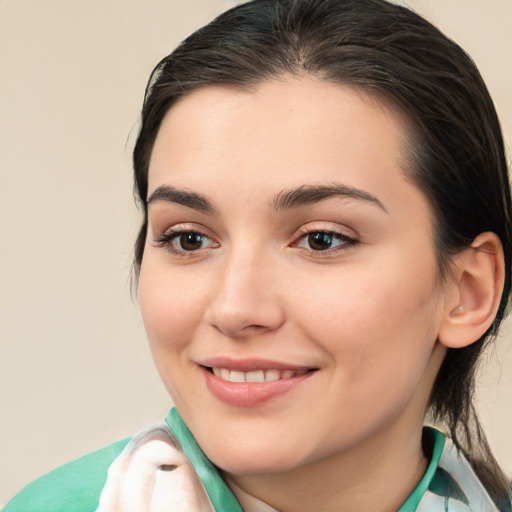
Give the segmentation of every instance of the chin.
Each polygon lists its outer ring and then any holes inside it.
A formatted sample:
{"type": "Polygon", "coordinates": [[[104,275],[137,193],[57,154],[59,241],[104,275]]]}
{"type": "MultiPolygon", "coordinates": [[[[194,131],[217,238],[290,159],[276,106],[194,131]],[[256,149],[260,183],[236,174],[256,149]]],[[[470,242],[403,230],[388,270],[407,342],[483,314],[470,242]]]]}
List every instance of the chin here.
{"type": "Polygon", "coordinates": [[[245,460],[235,461],[232,460],[228,461],[221,461],[221,464],[216,464],[222,471],[233,475],[246,476],[283,473],[292,470],[297,467],[295,464],[287,464],[282,461],[275,461],[275,463],[269,463],[269,461],[263,460],[257,460],[249,461],[245,460]]]}
{"type": "Polygon", "coordinates": [[[265,447],[258,443],[252,446],[249,443],[240,449],[216,447],[212,450],[205,451],[210,460],[223,471],[236,475],[247,475],[268,474],[286,472],[306,463],[301,455],[296,449],[292,450],[287,450],[278,444],[269,444],[265,443],[265,447]]]}

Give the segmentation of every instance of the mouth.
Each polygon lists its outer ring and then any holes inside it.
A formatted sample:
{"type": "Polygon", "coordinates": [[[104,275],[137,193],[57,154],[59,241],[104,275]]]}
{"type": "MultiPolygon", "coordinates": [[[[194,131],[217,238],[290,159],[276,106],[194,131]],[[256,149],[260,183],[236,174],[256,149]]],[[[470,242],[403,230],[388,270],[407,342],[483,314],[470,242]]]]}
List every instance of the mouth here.
{"type": "Polygon", "coordinates": [[[288,369],[284,370],[276,369],[257,370],[244,372],[245,371],[235,370],[227,368],[213,367],[205,367],[207,371],[224,381],[234,383],[242,383],[246,382],[251,383],[273,382],[285,379],[289,379],[303,375],[311,371],[315,371],[312,369],[300,369],[294,370],[288,369]]]}
{"type": "Polygon", "coordinates": [[[292,367],[287,365],[268,361],[260,362],[253,361],[237,362],[219,359],[218,361],[199,365],[207,387],[211,394],[219,400],[231,406],[244,408],[260,406],[285,394],[302,388],[306,382],[317,381],[313,376],[317,373],[318,368],[292,367]]]}

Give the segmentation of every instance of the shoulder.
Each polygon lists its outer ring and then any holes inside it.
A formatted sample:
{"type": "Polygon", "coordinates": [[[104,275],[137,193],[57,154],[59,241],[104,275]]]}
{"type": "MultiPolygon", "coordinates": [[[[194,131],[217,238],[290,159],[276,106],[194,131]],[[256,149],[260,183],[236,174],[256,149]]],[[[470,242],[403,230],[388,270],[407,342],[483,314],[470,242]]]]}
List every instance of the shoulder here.
{"type": "Polygon", "coordinates": [[[107,472],[110,465],[119,455],[131,438],[127,438],[116,442],[64,465],[30,483],[9,501],[3,512],[74,512],[92,512],[96,510],[101,492],[107,478],[107,472]]]}

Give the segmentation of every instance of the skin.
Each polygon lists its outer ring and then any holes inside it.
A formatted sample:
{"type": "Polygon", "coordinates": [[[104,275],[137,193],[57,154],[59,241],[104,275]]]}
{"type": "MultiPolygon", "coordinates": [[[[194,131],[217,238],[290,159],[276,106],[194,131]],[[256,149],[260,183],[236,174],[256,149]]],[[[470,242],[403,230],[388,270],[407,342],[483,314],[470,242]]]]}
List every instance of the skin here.
{"type": "Polygon", "coordinates": [[[397,510],[423,475],[428,461],[421,448],[421,430],[430,390],[446,349],[436,341],[456,286],[441,282],[434,253],[431,210],[424,194],[406,177],[404,151],[406,126],[398,115],[365,94],[350,87],[303,78],[282,77],[247,92],[212,86],[190,93],[167,113],[155,142],[149,170],[149,196],[163,186],[201,194],[212,204],[209,212],[160,198],[150,202],[148,234],[140,276],[140,303],[147,334],[158,370],[180,413],[208,457],[223,470],[229,484],[259,498],[281,511],[324,510],[397,510]],[[263,358],[317,370],[293,389],[255,407],[238,407],[224,403],[209,392],[199,362],[216,355],[232,359],[263,358]],[[335,183],[361,191],[362,197],[335,196],[290,208],[273,208],[278,196],[288,190],[306,186],[327,186],[335,183]],[[306,232],[340,232],[329,250],[312,250],[306,232]],[[197,250],[183,250],[179,231],[205,234],[197,250]],[[178,233],[172,241],[158,242],[162,234],[174,229],[178,233]]]}

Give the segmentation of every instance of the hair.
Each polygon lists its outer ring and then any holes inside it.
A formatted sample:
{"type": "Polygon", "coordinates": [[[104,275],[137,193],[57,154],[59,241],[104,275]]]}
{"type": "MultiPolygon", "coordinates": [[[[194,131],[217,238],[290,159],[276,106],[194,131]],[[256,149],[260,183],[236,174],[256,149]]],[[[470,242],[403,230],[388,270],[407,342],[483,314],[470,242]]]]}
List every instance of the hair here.
{"type": "Polygon", "coordinates": [[[446,277],[453,256],[469,246],[479,233],[490,231],[497,234],[503,246],[506,272],[503,292],[495,321],[483,336],[467,347],[448,350],[433,387],[429,409],[430,417],[447,428],[457,448],[465,454],[496,503],[509,503],[509,483],[493,457],[473,407],[475,374],[480,354],[494,338],[505,315],[511,284],[512,223],[510,190],[504,146],[499,121],[490,95],[473,61],[460,47],[427,21],[407,8],[381,0],[254,0],[232,8],[190,36],[156,65],[146,89],[140,130],[133,154],[136,195],[144,211],[144,219],[135,246],[134,274],[137,279],[143,257],[147,226],[148,169],[154,142],[163,118],[175,102],[192,91],[212,85],[222,85],[250,91],[260,83],[287,75],[308,76],[332,83],[347,84],[367,92],[402,114],[408,123],[409,176],[427,196],[433,209],[436,253],[441,276],[446,277]]]}

